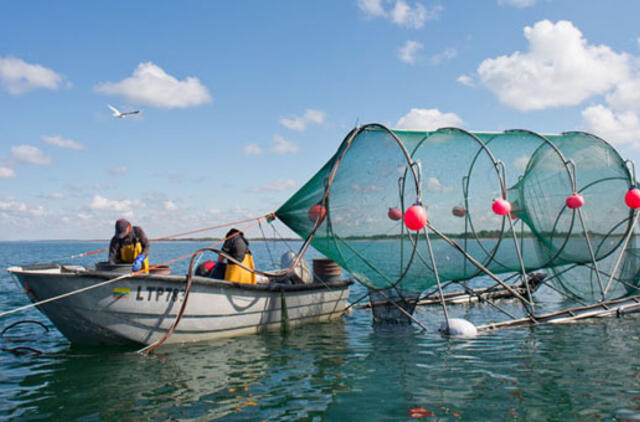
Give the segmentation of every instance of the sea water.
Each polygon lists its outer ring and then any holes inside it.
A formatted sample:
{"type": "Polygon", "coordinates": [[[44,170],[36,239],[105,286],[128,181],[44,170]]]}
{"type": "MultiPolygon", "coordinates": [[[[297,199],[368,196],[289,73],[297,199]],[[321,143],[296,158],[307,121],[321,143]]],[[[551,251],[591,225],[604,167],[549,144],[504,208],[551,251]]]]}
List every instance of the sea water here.
{"type": "MultiPolygon", "coordinates": [[[[206,343],[162,346],[152,357],[133,354],[127,349],[72,347],[44,316],[34,309],[0,319],[0,330],[19,319],[35,319],[49,326],[50,333],[35,325],[22,325],[11,331],[12,336],[31,340],[25,344],[46,352],[42,356],[20,355],[0,351],[0,419],[23,420],[268,420],[353,421],[410,420],[419,415],[431,420],[559,420],[640,420],[640,317],[605,318],[568,325],[552,325],[487,332],[473,339],[445,339],[436,332],[443,319],[440,307],[418,307],[414,317],[428,329],[424,331],[417,325],[373,326],[371,312],[360,307],[338,321],[300,326],[288,332],[275,331],[206,343]]],[[[105,242],[0,242],[0,267],[45,261],[105,247],[105,242]]],[[[487,304],[450,306],[449,316],[468,319],[476,324],[508,318],[487,304]]],[[[207,242],[162,242],[152,244],[152,262],[160,262],[195,251],[207,242]]],[[[0,313],[30,302],[5,271],[0,274],[0,313]]],[[[269,267],[286,250],[284,242],[270,244],[255,241],[252,245],[258,266],[269,267]]],[[[550,310],[559,299],[543,289],[536,295],[550,310]]],[[[510,312],[521,313],[520,305],[512,299],[499,304],[510,312]]],[[[104,254],[71,261],[86,266],[104,259],[104,254]]],[[[361,297],[366,291],[358,285],[351,288],[351,301],[361,297]]],[[[172,273],[185,273],[188,262],[173,263],[172,273]]],[[[0,347],[15,346],[0,340],[0,347]]]]}

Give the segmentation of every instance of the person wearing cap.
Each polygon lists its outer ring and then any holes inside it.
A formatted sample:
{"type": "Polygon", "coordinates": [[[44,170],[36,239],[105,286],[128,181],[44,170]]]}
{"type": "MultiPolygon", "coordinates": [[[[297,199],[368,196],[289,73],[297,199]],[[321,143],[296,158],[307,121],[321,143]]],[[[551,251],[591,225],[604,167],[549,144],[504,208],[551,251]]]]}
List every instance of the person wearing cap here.
{"type": "Polygon", "coordinates": [[[133,263],[133,271],[144,270],[145,274],[149,271],[148,259],[150,247],[149,240],[140,226],[132,226],[126,219],[122,218],[116,221],[115,228],[115,234],[110,241],[109,252],[109,263],[113,264],[120,263],[133,263]]]}

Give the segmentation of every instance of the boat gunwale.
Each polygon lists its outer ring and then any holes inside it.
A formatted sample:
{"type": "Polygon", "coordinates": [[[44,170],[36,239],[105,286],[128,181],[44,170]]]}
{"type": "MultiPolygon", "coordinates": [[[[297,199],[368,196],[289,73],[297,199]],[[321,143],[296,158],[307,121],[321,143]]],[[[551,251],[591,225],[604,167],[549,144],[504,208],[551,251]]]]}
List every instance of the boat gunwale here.
{"type": "MultiPolygon", "coordinates": [[[[240,283],[194,275],[192,283],[208,287],[218,287],[228,289],[232,288],[241,290],[271,292],[292,292],[322,290],[338,290],[346,288],[355,283],[350,279],[340,279],[328,282],[316,282],[305,284],[289,284],[267,283],[256,284],[240,283]]],[[[45,268],[41,265],[23,266],[16,266],[8,268],[9,273],[20,275],[35,275],[52,277],[97,278],[106,280],[126,275],[126,273],[118,272],[83,270],[71,269],[75,266],[65,267],[65,265],[54,264],[45,268]],[[47,272],[58,268],[59,272],[47,272]]],[[[174,283],[186,283],[186,275],[170,274],[138,274],[118,281],[158,281],[174,283]]]]}

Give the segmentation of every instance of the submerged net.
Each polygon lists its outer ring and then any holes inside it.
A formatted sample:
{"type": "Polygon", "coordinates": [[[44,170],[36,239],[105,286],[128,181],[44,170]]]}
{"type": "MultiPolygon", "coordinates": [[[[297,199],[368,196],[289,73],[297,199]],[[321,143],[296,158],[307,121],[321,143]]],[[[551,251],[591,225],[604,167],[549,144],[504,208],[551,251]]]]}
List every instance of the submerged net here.
{"type": "MultiPolygon", "coordinates": [[[[326,256],[339,263],[359,281],[380,294],[390,291],[409,301],[436,283],[436,273],[443,280],[467,280],[483,274],[466,256],[432,232],[407,230],[401,218],[407,208],[420,201],[427,210],[430,224],[455,242],[471,257],[495,274],[547,269],[558,277],[552,278],[558,287],[578,297],[600,297],[622,249],[621,245],[631,229],[633,212],[624,203],[625,193],[634,182],[625,162],[609,144],[591,134],[576,132],[544,136],[529,131],[517,130],[500,133],[470,133],[453,127],[432,132],[394,131],[373,123],[351,131],[329,162],[276,212],[277,216],[301,237],[306,238],[313,233],[312,245],[326,256]],[[492,210],[492,200],[505,197],[513,205],[510,216],[498,216],[492,210]],[[579,209],[568,209],[565,200],[574,193],[582,194],[585,204],[579,209]]],[[[607,291],[608,297],[626,295],[637,286],[640,267],[640,248],[634,236],[625,252],[614,281],[607,291]]]]}

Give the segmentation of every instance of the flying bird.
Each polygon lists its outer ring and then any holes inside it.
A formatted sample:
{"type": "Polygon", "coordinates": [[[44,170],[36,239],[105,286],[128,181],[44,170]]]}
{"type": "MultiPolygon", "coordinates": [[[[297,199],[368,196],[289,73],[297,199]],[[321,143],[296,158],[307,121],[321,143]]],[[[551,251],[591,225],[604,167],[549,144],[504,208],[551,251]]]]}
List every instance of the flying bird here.
{"type": "Polygon", "coordinates": [[[113,115],[114,117],[123,118],[127,116],[127,115],[131,115],[140,113],[140,110],[136,110],[127,112],[121,112],[114,107],[110,105],[108,105],[109,109],[111,109],[113,111],[113,115]]]}

